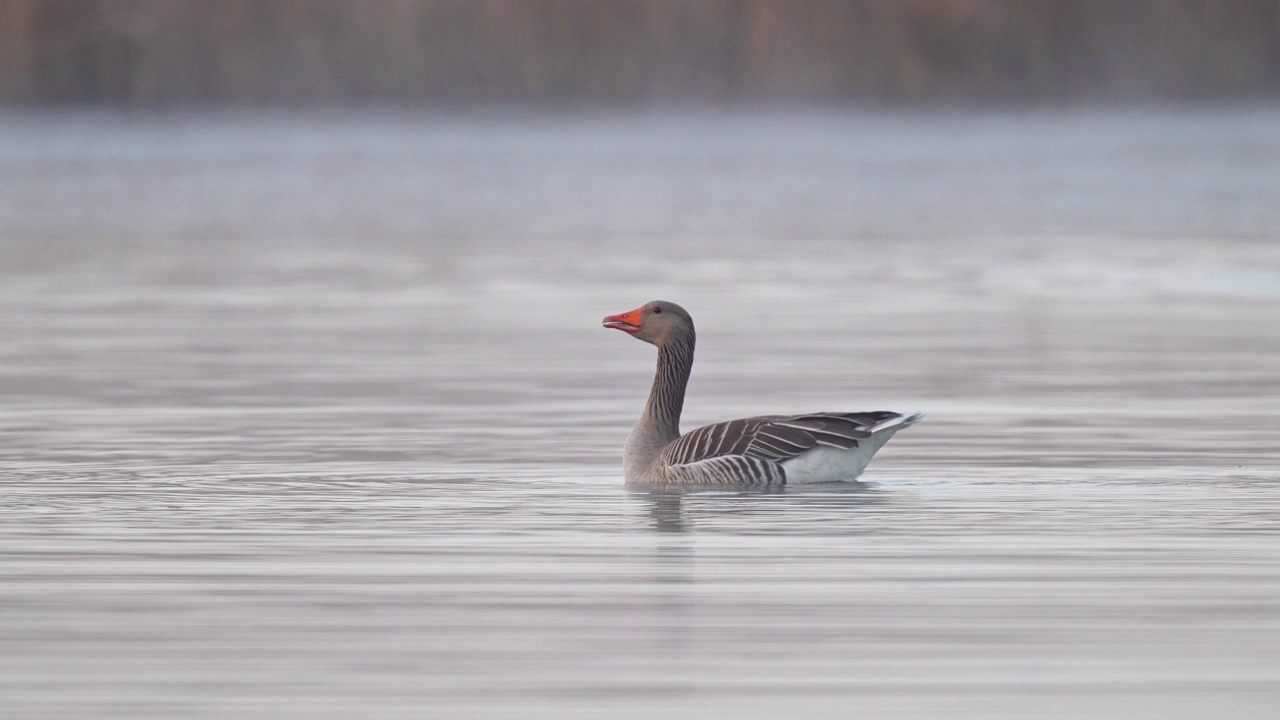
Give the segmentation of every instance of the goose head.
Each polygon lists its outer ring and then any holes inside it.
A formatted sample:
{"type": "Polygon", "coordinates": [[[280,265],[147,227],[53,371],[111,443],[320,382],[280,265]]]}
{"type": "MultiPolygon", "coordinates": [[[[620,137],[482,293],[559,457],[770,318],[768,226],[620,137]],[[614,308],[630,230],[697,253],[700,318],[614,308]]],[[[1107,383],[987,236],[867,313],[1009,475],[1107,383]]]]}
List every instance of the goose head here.
{"type": "Polygon", "coordinates": [[[689,313],[677,304],[666,301],[654,300],[629,312],[607,316],[602,321],[603,327],[621,330],[640,339],[660,347],[672,341],[686,338],[693,334],[693,322],[689,313]]]}

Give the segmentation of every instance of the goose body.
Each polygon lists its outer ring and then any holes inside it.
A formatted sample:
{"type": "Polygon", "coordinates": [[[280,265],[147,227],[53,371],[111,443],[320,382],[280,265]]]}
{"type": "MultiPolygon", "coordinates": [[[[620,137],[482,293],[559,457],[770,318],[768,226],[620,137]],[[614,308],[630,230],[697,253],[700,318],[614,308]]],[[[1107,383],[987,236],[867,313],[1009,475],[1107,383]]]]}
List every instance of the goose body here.
{"type": "Polygon", "coordinates": [[[729,485],[767,485],[851,481],[860,475],[876,452],[898,431],[921,420],[923,415],[884,411],[862,412],[822,412],[798,415],[752,417],[708,425],[680,435],[679,423],[696,340],[692,319],[684,309],[672,302],[654,301],[628,313],[604,317],[603,326],[621,330],[658,346],[657,372],[643,413],[628,437],[624,452],[624,477],[629,484],[660,485],[710,484],[729,485]]]}

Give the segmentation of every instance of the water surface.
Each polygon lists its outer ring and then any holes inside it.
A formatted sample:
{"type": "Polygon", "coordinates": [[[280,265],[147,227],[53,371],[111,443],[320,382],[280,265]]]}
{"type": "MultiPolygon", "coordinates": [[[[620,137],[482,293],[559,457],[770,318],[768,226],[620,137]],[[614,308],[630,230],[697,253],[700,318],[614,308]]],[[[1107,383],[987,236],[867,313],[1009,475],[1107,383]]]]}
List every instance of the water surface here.
{"type": "Polygon", "coordinates": [[[1270,717],[1280,698],[1280,160],[1280,114],[1265,108],[1223,111],[876,115],[797,113],[472,117],[407,113],[178,116],[11,113],[0,118],[0,716],[20,718],[823,717],[1270,717]],[[894,438],[858,484],[774,491],[643,491],[622,486],[618,454],[652,376],[653,348],[599,327],[599,318],[655,298],[676,300],[694,312],[700,338],[685,427],[765,411],[924,409],[928,419],[894,438]]]}

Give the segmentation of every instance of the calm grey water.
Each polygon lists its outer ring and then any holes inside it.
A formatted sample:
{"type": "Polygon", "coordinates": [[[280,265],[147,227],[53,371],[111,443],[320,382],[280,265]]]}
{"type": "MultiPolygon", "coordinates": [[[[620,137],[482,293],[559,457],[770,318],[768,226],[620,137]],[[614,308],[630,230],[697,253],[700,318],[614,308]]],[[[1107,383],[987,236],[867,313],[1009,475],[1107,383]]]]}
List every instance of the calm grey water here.
{"type": "Polygon", "coordinates": [[[131,116],[72,112],[0,115],[0,718],[57,718],[1274,717],[1280,683],[1280,109],[903,114],[813,112],[446,116],[412,112],[131,116]],[[685,427],[752,413],[921,408],[928,420],[894,438],[858,484],[764,492],[646,492],[622,487],[618,453],[652,376],[652,348],[599,327],[599,318],[659,297],[681,302],[695,314],[700,342],[685,427]]]}

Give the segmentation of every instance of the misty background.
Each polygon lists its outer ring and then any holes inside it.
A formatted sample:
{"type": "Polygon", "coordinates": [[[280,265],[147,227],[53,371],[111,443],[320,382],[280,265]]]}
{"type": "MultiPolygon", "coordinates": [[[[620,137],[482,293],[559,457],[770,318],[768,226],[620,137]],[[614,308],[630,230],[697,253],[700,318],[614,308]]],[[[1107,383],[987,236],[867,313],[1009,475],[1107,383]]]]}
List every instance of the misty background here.
{"type": "Polygon", "coordinates": [[[372,0],[357,3],[319,0],[9,0],[0,6],[0,102],[105,102],[142,107],[192,103],[418,102],[464,104],[503,102],[919,102],[1274,99],[1280,91],[1280,5],[1273,0],[819,0],[523,0],[372,0]]]}

